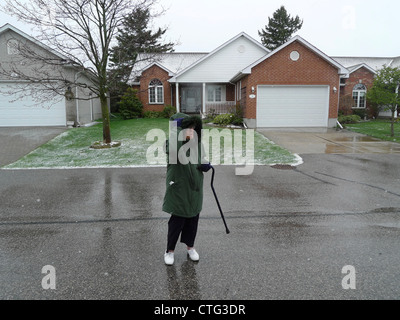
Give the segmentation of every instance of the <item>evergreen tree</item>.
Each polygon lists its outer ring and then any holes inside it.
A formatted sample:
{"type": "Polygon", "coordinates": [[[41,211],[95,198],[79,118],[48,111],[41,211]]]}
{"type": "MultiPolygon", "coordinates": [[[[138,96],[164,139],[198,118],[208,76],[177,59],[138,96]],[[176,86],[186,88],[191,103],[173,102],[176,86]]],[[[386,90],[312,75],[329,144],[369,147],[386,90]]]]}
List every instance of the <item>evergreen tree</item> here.
{"type": "MultiPolygon", "coordinates": [[[[108,73],[109,85],[109,89],[111,96],[111,108],[112,112],[117,112],[119,108],[118,102],[129,87],[127,83],[133,67],[137,60],[139,53],[152,53],[173,52],[174,43],[161,43],[161,39],[165,34],[167,30],[159,28],[154,32],[148,27],[153,17],[148,7],[138,7],[124,18],[122,22],[122,27],[118,29],[117,41],[117,45],[111,48],[110,53],[110,69],[108,73]]],[[[155,59],[150,55],[146,55],[146,59],[155,59]]]]}
{"type": "Polygon", "coordinates": [[[274,50],[275,49],[286,42],[291,38],[292,34],[301,29],[303,22],[297,15],[294,19],[287,12],[284,6],[282,6],[274,12],[272,18],[268,17],[269,23],[265,27],[265,28],[258,32],[262,42],[265,47],[270,50],[274,50]]]}
{"type": "Polygon", "coordinates": [[[114,77],[122,81],[126,80],[130,73],[139,53],[154,53],[169,52],[173,51],[174,43],[168,43],[162,44],[160,41],[168,29],[159,29],[154,32],[148,28],[152,17],[149,8],[143,8],[139,7],[131,12],[132,13],[125,17],[122,23],[122,28],[118,29],[118,34],[116,38],[119,43],[110,50],[110,59],[114,77]]]}

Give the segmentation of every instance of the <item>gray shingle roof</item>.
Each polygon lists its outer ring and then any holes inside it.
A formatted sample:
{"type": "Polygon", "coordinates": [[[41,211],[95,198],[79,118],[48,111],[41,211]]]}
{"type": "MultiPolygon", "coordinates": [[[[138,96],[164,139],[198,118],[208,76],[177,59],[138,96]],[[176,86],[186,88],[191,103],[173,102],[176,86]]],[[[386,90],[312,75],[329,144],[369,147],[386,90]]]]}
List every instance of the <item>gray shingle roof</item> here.
{"type": "Polygon", "coordinates": [[[394,57],[396,58],[390,57],[331,57],[335,60],[351,71],[361,64],[365,64],[367,65],[376,71],[382,68],[384,65],[394,67],[400,67],[400,57],[394,57]]]}
{"type": "Polygon", "coordinates": [[[133,68],[130,78],[129,82],[131,83],[135,82],[138,76],[145,70],[151,66],[156,63],[161,66],[169,72],[171,76],[172,76],[183,70],[196,62],[208,54],[209,53],[177,53],[172,53],[148,54],[140,54],[137,59],[138,61],[133,68]]]}

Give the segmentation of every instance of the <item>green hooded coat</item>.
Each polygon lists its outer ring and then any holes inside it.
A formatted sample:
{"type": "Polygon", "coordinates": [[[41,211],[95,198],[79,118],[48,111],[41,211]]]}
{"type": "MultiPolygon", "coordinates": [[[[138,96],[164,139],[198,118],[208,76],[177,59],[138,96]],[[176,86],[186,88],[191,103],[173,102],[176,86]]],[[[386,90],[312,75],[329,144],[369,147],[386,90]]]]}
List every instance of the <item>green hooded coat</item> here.
{"type": "Polygon", "coordinates": [[[175,139],[178,152],[188,141],[179,141],[178,137],[181,130],[186,128],[193,127],[198,136],[197,148],[198,152],[197,159],[184,165],[180,162],[178,157],[176,157],[177,161],[170,163],[170,152],[173,152],[173,148],[170,145],[173,141],[167,141],[167,150],[168,161],[166,179],[166,190],[162,210],[169,214],[181,217],[189,218],[197,216],[202,211],[203,195],[203,172],[198,169],[198,165],[201,164],[202,149],[201,142],[201,136],[202,122],[200,117],[196,116],[190,116],[179,112],[170,118],[171,122],[177,119],[183,118],[181,127],[177,127],[176,135],[170,135],[170,139],[175,139]]]}

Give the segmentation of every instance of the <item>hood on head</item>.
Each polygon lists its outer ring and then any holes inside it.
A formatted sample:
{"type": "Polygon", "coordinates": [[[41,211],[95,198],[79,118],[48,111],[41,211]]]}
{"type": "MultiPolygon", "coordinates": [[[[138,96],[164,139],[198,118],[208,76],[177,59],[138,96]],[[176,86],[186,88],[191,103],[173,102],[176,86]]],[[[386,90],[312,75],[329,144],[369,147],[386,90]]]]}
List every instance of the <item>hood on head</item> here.
{"type": "Polygon", "coordinates": [[[200,143],[201,139],[201,131],[203,127],[202,126],[202,121],[201,117],[196,115],[192,116],[182,113],[176,113],[169,119],[172,121],[178,121],[182,124],[179,126],[183,129],[190,128],[194,128],[197,134],[200,143]],[[181,121],[177,120],[179,119],[183,119],[181,121]]]}

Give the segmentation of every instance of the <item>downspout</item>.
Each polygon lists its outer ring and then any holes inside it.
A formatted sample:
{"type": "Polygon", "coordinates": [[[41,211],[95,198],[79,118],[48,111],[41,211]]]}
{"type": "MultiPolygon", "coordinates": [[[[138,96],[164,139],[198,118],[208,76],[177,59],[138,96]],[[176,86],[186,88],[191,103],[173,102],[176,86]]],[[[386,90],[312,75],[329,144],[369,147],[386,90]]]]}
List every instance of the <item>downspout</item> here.
{"type": "Polygon", "coordinates": [[[91,118],[91,122],[95,121],[94,120],[94,108],[93,104],[92,93],[89,93],[90,99],[90,108],[91,118]]]}
{"type": "Polygon", "coordinates": [[[76,112],[76,126],[80,126],[79,111],[79,93],[78,89],[79,89],[77,85],[76,84],[78,77],[79,74],[84,72],[84,70],[75,73],[74,82],[76,90],[75,98],[76,112]]]}
{"type": "Polygon", "coordinates": [[[177,113],[181,112],[180,111],[179,93],[179,84],[180,83],[176,82],[176,105],[177,113]]]}
{"type": "MultiPolygon", "coordinates": [[[[396,93],[396,97],[398,97],[399,90],[400,84],[398,84],[396,88],[396,92],[394,93],[396,93]]],[[[398,105],[396,105],[395,113],[397,110],[397,114],[394,116],[397,117],[398,115],[398,105]]]]}

